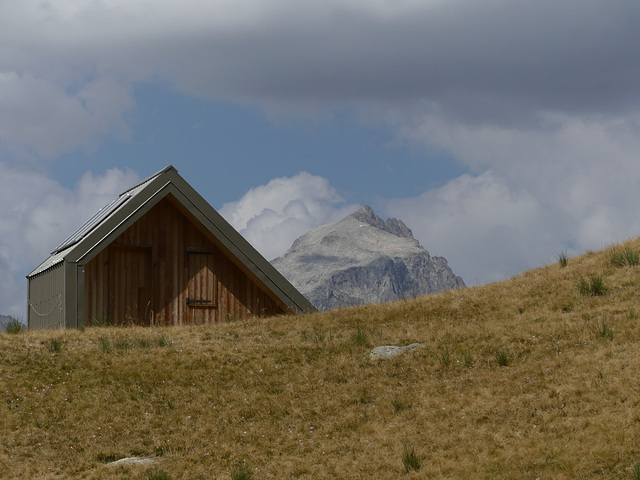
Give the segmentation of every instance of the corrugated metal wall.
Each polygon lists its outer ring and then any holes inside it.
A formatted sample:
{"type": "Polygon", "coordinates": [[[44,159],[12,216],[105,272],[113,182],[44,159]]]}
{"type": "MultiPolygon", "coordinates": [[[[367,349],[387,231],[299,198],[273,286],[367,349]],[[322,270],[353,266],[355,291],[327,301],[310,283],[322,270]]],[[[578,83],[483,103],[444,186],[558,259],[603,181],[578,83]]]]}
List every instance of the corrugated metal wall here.
{"type": "Polygon", "coordinates": [[[57,265],[33,277],[29,278],[28,291],[28,329],[60,328],[64,328],[64,261],[57,265]]]}

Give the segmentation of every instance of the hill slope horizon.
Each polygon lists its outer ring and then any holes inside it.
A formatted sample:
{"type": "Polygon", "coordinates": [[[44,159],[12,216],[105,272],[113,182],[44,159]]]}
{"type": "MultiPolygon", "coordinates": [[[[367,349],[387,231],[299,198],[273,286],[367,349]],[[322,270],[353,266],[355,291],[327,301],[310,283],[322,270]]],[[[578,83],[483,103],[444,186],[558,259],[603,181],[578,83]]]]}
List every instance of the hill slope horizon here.
{"type": "Polygon", "coordinates": [[[0,333],[0,467],[5,478],[133,478],[236,478],[241,468],[251,471],[255,479],[298,478],[478,478],[482,479],[577,478],[629,479],[640,470],[640,303],[640,238],[617,246],[532,270],[502,282],[428,295],[404,301],[331,310],[327,312],[180,327],[130,327],[0,333]],[[421,342],[426,347],[386,361],[369,361],[369,352],[377,345],[404,345],[421,342]],[[157,461],[153,465],[107,466],[110,460],[141,455],[157,461]]]}

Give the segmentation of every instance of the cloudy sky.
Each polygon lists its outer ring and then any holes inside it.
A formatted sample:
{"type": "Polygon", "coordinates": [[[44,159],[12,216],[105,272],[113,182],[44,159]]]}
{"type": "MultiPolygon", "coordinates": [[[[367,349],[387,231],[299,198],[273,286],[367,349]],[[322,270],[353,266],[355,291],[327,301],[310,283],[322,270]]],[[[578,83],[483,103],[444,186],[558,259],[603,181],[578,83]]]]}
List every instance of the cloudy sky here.
{"type": "Polygon", "coordinates": [[[282,254],[295,238],[311,228],[340,218],[367,203],[381,216],[402,218],[432,255],[446,256],[454,271],[470,284],[496,281],[555,260],[564,251],[572,255],[640,235],[640,39],[640,3],[636,0],[327,0],[312,3],[295,0],[49,0],[0,0],[0,312],[25,318],[26,276],[52,249],[99,208],[135,182],[170,164],[269,259],[282,254]]]}

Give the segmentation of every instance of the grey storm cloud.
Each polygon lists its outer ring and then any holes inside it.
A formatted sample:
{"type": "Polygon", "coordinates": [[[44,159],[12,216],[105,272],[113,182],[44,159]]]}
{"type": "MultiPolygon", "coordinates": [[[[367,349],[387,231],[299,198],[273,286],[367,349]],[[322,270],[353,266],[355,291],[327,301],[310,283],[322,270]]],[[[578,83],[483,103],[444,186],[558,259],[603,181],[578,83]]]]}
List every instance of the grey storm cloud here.
{"type": "Polygon", "coordinates": [[[616,115],[637,109],[640,90],[640,47],[636,28],[640,21],[640,2],[627,0],[538,1],[470,0],[383,3],[358,1],[294,2],[282,0],[271,2],[165,2],[132,2],[90,3],[80,7],[70,2],[40,3],[25,1],[23,7],[0,5],[0,24],[14,22],[1,29],[2,44],[13,46],[0,53],[0,71],[29,72],[37,79],[50,80],[70,93],[102,76],[134,82],[163,78],[185,93],[271,105],[299,103],[307,105],[354,106],[365,103],[410,105],[458,122],[508,124],[537,121],[539,113],[560,112],[572,115],[597,114],[616,115]]]}
{"type": "Polygon", "coordinates": [[[559,112],[573,115],[625,113],[638,107],[640,88],[640,46],[636,30],[640,16],[640,3],[628,1],[599,2],[593,1],[494,1],[461,1],[432,5],[428,3],[387,16],[370,14],[365,7],[359,10],[332,5],[334,10],[324,15],[304,10],[304,4],[280,13],[254,29],[218,32],[214,29],[180,39],[174,44],[165,46],[167,55],[176,59],[165,63],[165,73],[187,92],[207,96],[224,96],[258,102],[307,102],[311,104],[356,105],[360,103],[405,104],[414,105],[455,121],[506,124],[536,121],[540,113],[559,112]],[[179,58],[180,52],[191,54],[179,58]]]}

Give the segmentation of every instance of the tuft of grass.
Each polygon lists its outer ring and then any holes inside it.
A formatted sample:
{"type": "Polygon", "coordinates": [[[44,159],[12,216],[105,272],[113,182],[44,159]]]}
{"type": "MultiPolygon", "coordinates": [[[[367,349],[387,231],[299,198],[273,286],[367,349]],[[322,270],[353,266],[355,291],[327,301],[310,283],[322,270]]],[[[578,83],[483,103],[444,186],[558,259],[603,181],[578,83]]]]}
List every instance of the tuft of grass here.
{"type": "Polygon", "coordinates": [[[396,397],[395,396],[392,400],[392,404],[394,413],[399,413],[409,408],[408,404],[400,400],[396,397]]]}
{"type": "Polygon", "coordinates": [[[159,347],[168,347],[172,346],[173,342],[170,338],[165,335],[161,335],[157,340],[156,342],[159,347]]]}
{"type": "Polygon", "coordinates": [[[243,463],[233,468],[231,475],[232,480],[253,480],[253,473],[248,464],[243,463]]]}
{"type": "Polygon", "coordinates": [[[113,349],[112,343],[108,336],[102,335],[99,339],[99,344],[100,350],[104,353],[110,353],[113,349]]]}
{"type": "Polygon", "coordinates": [[[8,333],[13,334],[17,334],[23,332],[25,329],[24,325],[20,321],[16,319],[11,319],[5,326],[5,332],[8,333]]]}
{"type": "Polygon", "coordinates": [[[469,352],[466,351],[462,352],[463,359],[463,363],[466,368],[469,368],[473,366],[473,359],[472,355],[469,352]]]}
{"type": "Polygon", "coordinates": [[[402,457],[402,461],[406,472],[408,473],[413,470],[415,471],[419,471],[421,467],[421,459],[415,451],[416,450],[412,447],[405,446],[402,457]]]}
{"type": "Polygon", "coordinates": [[[450,349],[448,345],[447,345],[443,347],[441,352],[439,356],[440,364],[441,364],[443,368],[448,368],[451,364],[452,360],[451,358],[450,349]]]}
{"type": "Polygon", "coordinates": [[[569,260],[568,256],[566,252],[563,252],[558,255],[558,263],[561,268],[563,268],[567,266],[568,264],[568,260],[569,260]]]}
{"type": "Polygon", "coordinates": [[[640,264],[640,251],[630,248],[626,248],[621,250],[617,249],[613,250],[610,255],[610,263],[614,266],[620,267],[629,266],[636,266],[640,264]]]}
{"type": "Polygon", "coordinates": [[[45,343],[45,344],[49,352],[54,353],[60,353],[62,350],[64,346],[64,342],[62,339],[58,338],[54,338],[49,340],[45,343]]]}
{"type": "Polygon", "coordinates": [[[507,366],[509,362],[508,354],[502,349],[500,349],[496,351],[496,360],[499,366],[507,366]]]}
{"type": "Polygon", "coordinates": [[[601,296],[605,295],[607,290],[603,277],[600,275],[591,275],[588,279],[582,278],[575,284],[580,294],[584,296],[601,296]]]}
{"type": "Polygon", "coordinates": [[[358,324],[355,331],[351,335],[351,340],[354,346],[368,346],[368,336],[366,330],[359,325],[358,324]]]}
{"type": "Polygon", "coordinates": [[[625,258],[628,266],[636,266],[640,264],[640,254],[638,251],[629,249],[625,251],[625,258]]]}
{"type": "Polygon", "coordinates": [[[109,453],[99,452],[97,456],[97,460],[100,462],[104,463],[108,463],[113,462],[121,458],[123,458],[124,457],[115,453],[109,453]]]}
{"type": "Polygon", "coordinates": [[[598,328],[598,333],[600,337],[610,340],[613,340],[614,334],[613,330],[611,328],[606,321],[607,320],[602,320],[598,328]]]}
{"type": "Polygon", "coordinates": [[[637,463],[633,466],[632,471],[632,479],[635,480],[640,480],[640,463],[637,463]]]}
{"type": "Polygon", "coordinates": [[[560,310],[563,312],[567,313],[573,311],[575,307],[575,305],[573,302],[569,302],[560,306],[560,310]]]}

